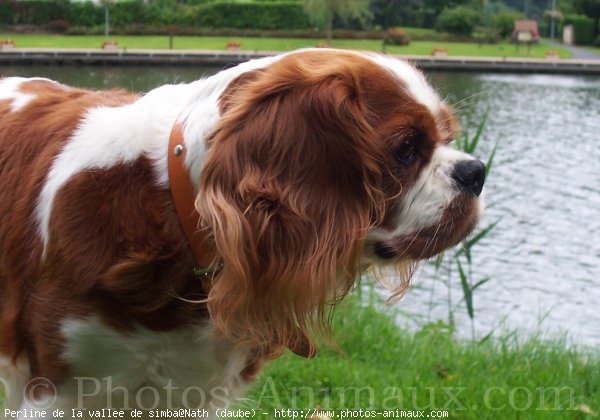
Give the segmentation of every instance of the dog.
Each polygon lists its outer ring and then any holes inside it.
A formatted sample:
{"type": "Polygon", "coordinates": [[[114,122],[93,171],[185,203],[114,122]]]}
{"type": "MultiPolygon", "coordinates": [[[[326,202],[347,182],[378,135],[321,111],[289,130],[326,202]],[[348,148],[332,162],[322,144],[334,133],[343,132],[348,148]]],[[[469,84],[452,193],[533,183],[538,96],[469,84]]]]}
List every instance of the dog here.
{"type": "Polygon", "coordinates": [[[330,310],[353,288],[357,274],[373,265],[398,270],[396,294],[405,290],[414,264],[460,242],[473,230],[481,215],[485,164],[451,147],[458,128],[453,113],[413,65],[391,57],[368,53],[322,49],[298,51],[249,61],[189,84],[162,86],[141,96],[123,91],[87,91],[39,78],[5,78],[0,83],[0,366],[9,418],[26,418],[33,408],[49,419],[57,408],[76,418],[73,410],[185,408],[207,409],[210,417],[244,392],[265,363],[288,349],[305,358],[315,354],[314,335],[327,328],[330,310]]]}

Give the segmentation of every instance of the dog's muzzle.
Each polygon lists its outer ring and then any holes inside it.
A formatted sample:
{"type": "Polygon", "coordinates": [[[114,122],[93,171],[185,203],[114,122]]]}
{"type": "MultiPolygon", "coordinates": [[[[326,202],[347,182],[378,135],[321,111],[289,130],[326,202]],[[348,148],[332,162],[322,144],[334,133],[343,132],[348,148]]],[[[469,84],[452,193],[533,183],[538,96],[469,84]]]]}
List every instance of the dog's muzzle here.
{"type": "Polygon", "coordinates": [[[484,163],[476,159],[464,160],[456,163],[452,171],[451,176],[452,178],[460,189],[467,191],[478,197],[481,193],[485,180],[486,167],[484,163]]]}

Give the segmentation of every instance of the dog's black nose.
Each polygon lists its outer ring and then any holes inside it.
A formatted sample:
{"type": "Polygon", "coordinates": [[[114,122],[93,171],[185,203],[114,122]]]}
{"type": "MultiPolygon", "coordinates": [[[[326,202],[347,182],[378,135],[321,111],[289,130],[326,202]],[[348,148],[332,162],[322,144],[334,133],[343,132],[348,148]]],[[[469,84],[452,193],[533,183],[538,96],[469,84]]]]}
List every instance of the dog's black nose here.
{"type": "Polygon", "coordinates": [[[454,167],[452,173],[452,177],[460,187],[465,189],[477,196],[479,196],[482,190],[484,184],[486,167],[484,163],[476,159],[464,160],[457,163],[454,167]]]}

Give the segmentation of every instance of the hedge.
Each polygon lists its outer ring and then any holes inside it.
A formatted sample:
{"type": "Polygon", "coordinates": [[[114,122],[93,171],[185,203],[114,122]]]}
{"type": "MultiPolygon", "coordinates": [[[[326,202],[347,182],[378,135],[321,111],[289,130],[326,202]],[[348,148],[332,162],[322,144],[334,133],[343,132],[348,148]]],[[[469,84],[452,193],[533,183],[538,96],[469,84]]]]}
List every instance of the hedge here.
{"type": "Polygon", "coordinates": [[[518,12],[503,11],[492,15],[490,19],[490,26],[496,30],[501,38],[506,38],[510,37],[513,31],[514,27],[514,22],[517,20],[526,18],[523,14],[518,12]]]}
{"type": "MultiPolygon", "coordinates": [[[[121,28],[134,24],[140,24],[161,26],[170,25],[197,26],[212,28],[255,29],[310,29],[308,18],[304,11],[302,2],[294,1],[267,1],[251,3],[212,2],[189,5],[162,3],[152,3],[146,4],[140,1],[114,3],[109,5],[111,28],[121,28]]],[[[67,0],[57,0],[47,1],[39,0],[21,1],[12,0],[0,2],[0,24],[11,25],[46,25],[55,20],[67,21],[70,26],[79,27],[89,27],[104,24],[104,7],[88,2],[71,3],[67,0]]]]}
{"type": "Polygon", "coordinates": [[[195,24],[208,27],[244,29],[249,28],[272,29],[301,29],[310,27],[308,18],[304,11],[302,3],[294,2],[271,2],[249,3],[235,3],[217,2],[199,6],[195,24]]]}
{"type": "Polygon", "coordinates": [[[579,45],[592,45],[594,41],[595,37],[595,23],[593,19],[588,17],[584,15],[566,15],[562,23],[563,27],[566,25],[573,25],[574,31],[575,43],[579,45]]]}
{"type": "Polygon", "coordinates": [[[437,18],[436,26],[436,30],[440,32],[446,32],[457,35],[470,36],[480,19],[479,13],[474,8],[465,6],[459,6],[454,8],[445,8],[437,18]]]}

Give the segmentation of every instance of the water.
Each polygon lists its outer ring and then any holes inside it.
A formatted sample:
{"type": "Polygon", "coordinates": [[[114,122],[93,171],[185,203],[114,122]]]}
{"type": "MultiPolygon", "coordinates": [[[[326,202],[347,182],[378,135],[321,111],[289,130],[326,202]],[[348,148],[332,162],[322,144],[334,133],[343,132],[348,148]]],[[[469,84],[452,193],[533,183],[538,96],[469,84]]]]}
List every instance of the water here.
{"type": "MultiPolygon", "coordinates": [[[[500,219],[497,228],[474,250],[474,279],[490,277],[490,281],[475,292],[475,331],[480,337],[499,327],[537,330],[540,324],[543,330],[552,333],[566,332],[578,342],[593,345],[600,344],[600,256],[600,77],[431,73],[430,78],[450,103],[458,103],[466,127],[472,129],[489,109],[489,116],[478,155],[484,159],[497,141],[498,151],[485,191],[488,208],[481,227],[500,219]]],[[[190,81],[215,72],[216,68],[168,67],[14,67],[0,67],[1,75],[43,76],[78,86],[97,88],[121,87],[141,92],[165,83],[190,81]]],[[[448,290],[443,282],[434,279],[432,266],[425,265],[414,278],[412,289],[399,305],[405,315],[402,322],[417,323],[448,319],[448,290]]],[[[469,320],[461,300],[462,292],[458,279],[453,277],[450,288],[458,330],[466,335],[470,332],[469,320]]]]}
{"type": "Polygon", "coordinates": [[[220,69],[216,67],[208,67],[198,68],[189,66],[183,67],[172,67],[162,66],[158,67],[136,66],[117,67],[113,66],[52,66],[0,66],[0,76],[45,77],[74,86],[98,89],[124,88],[136,92],[144,92],[161,85],[169,83],[181,83],[193,81],[205,76],[213,74],[220,69]]]}
{"type": "MultiPolygon", "coordinates": [[[[485,190],[488,208],[481,227],[500,219],[499,224],[474,252],[475,280],[490,277],[490,281],[475,292],[475,325],[478,335],[483,336],[498,326],[534,330],[541,324],[543,330],[553,334],[566,332],[577,341],[592,345],[600,345],[600,312],[597,305],[600,300],[600,78],[563,76],[470,74],[434,74],[430,77],[452,104],[470,97],[459,105],[465,117],[469,115],[473,126],[489,110],[480,157],[487,157],[494,143],[498,141],[498,150],[485,190]]],[[[448,318],[447,290],[442,283],[431,281],[432,267],[425,267],[415,279],[417,285],[403,302],[403,310],[413,314],[427,314],[431,320],[448,318]]],[[[460,330],[469,331],[466,313],[463,305],[455,313],[460,330]]],[[[463,296],[459,281],[456,277],[453,281],[452,298],[456,303],[463,296]]]]}

